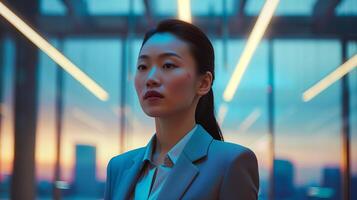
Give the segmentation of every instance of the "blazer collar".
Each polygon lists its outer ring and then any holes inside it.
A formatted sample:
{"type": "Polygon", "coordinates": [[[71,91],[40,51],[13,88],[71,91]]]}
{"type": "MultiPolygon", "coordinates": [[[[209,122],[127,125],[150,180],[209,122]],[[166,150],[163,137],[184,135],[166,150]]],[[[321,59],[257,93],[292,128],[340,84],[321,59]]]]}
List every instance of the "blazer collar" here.
{"type": "MultiPolygon", "coordinates": [[[[213,139],[211,135],[198,123],[196,129],[187,143],[184,148],[176,163],[173,167],[162,188],[159,195],[158,200],[165,199],[179,199],[183,194],[186,189],[192,182],[199,173],[199,169],[195,166],[194,162],[206,156],[208,152],[209,146],[213,139]]],[[[132,159],[132,165],[128,169],[123,172],[122,180],[118,189],[118,198],[115,197],[115,199],[129,199],[130,193],[134,191],[135,185],[139,177],[141,170],[145,163],[143,160],[146,148],[148,148],[148,144],[146,147],[141,149],[139,153],[132,159]]],[[[149,143],[153,140],[154,136],[153,135],[149,143]]]]}
{"type": "MultiPolygon", "coordinates": [[[[166,155],[173,164],[176,164],[180,154],[181,154],[185,146],[197,128],[198,125],[196,124],[184,137],[179,140],[179,142],[174,145],[167,153],[167,155],[166,155]]],[[[146,145],[145,152],[143,159],[143,161],[147,160],[148,161],[152,164],[154,165],[158,165],[153,161],[153,153],[154,153],[157,140],[157,136],[155,133],[154,135],[148,144],[146,145]]]]}

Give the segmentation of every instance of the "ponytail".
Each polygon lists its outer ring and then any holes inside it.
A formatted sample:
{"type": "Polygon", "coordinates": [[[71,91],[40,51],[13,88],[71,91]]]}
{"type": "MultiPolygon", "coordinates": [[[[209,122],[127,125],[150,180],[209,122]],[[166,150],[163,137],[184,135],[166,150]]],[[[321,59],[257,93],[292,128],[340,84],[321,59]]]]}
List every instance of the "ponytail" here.
{"type": "Polygon", "coordinates": [[[216,120],[214,112],[214,99],[212,87],[209,92],[205,95],[201,97],[196,108],[195,116],[196,122],[197,123],[201,124],[203,127],[214,139],[224,141],[224,139],[220,128],[216,120]]]}

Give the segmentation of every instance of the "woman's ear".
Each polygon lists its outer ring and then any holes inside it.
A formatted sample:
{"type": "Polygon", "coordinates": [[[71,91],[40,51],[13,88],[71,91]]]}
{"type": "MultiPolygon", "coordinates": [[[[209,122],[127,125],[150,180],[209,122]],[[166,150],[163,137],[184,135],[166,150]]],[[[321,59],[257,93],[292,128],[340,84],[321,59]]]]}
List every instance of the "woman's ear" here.
{"type": "Polygon", "coordinates": [[[197,93],[199,96],[202,96],[206,94],[210,91],[212,83],[213,76],[211,72],[207,71],[204,75],[200,75],[198,82],[198,86],[197,93]]]}

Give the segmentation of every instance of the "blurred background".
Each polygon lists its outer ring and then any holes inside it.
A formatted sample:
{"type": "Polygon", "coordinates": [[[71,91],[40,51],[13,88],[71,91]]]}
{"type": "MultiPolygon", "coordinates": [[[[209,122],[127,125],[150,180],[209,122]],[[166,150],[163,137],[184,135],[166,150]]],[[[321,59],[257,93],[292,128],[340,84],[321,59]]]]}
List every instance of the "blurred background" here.
{"type": "Polygon", "coordinates": [[[145,32],[163,19],[178,18],[192,23],[203,29],[214,45],[216,57],[216,79],[214,83],[215,111],[226,141],[244,145],[252,149],[258,157],[260,177],[259,199],[345,199],[357,199],[357,0],[137,0],[0,0],[0,199],[103,199],[107,163],[112,156],[140,147],[145,146],[155,131],[154,120],[143,113],[136,95],[133,82],[139,48],[145,32]]]}

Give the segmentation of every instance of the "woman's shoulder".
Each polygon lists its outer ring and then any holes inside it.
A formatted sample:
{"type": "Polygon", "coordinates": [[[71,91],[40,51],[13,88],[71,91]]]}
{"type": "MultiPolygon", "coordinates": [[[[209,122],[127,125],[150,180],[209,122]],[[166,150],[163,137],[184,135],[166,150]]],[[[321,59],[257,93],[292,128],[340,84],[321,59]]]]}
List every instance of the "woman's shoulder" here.
{"type": "Polygon", "coordinates": [[[217,141],[219,140],[213,140],[210,150],[212,156],[211,157],[214,163],[219,163],[218,165],[220,168],[223,175],[222,183],[220,191],[220,199],[225,199],[230,198],[234,196],[238,199],[257,199],[257,195],[259,190],[259,169],[257,159],[255,153],[249,148],[242,145],[229,142],[217,141]],[[239,183],[239,187],[235,186],[239,183]]]}
{"type": "Polygon", "coordinates": [[[238,144],[230,142],[222,141],[213,139],[212,143],[210,146],[210,152],[215,155],[224,158],[228,158],[226,159],[232,160],[243,157],[248,157],[246,158],[251,159],[256,160],[256,156],[254,152],[249,148],[245,146],[238,144]]]}

